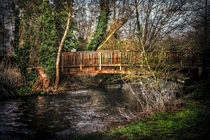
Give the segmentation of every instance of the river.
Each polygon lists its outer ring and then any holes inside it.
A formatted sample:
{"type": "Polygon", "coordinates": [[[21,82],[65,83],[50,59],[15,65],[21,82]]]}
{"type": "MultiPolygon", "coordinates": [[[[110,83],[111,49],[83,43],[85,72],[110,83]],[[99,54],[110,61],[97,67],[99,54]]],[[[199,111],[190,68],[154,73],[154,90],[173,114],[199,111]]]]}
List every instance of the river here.
{"type": "Polygon", "coordinates": [[[102,131],[106,128],[113,124],[120,123],[126,120],[123,116],[123,107],[130,111],[134,113],[136,103],[131,100],[121,88],[109,88],[107,89],[95,89],[71,91],[68,91],[65,93],[57,95],[43,96],[31,96],[12,99],[0,101],[0,139],[4,140],[11,139],[19,140],[20,139],[38,138],[53,139],[73,138],[78,134],[86,134],[97,131],[102,131]]]}

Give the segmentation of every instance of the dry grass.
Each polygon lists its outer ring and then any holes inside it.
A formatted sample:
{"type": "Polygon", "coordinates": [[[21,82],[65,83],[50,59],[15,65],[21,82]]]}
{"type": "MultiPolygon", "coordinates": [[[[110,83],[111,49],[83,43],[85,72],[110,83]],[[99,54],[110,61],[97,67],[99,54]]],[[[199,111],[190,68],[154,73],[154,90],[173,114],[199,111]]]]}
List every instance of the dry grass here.
{"type": "Polygon", "coordinates": [[[10,87],[17,87],[21,82],[21,74],[19,69],[15,66],[10,63],[11,62],[5,61],[1,61],[0,64],[0,81],[1,83],[6,85],[10,87]]]}
{"type": "MultiPolygon", "coordinates": [[[[170,82],[168,81],[166,82],[162,80],[159,85],[159,87],[158,88],[154,80],[149,80],[141,83],[135,84],[124,84],[123,88],[128,95],[130,99],[137,103],[137,113],[138,111],[141,118],[143,114],[144,115],[151,114],[151,113],[159,111],[164,112],[169,112],[179,109],[182,104],[182,100],[181,100],[177,98],[177,94],[182,94],[182,92],[183,86],[174,82],[170,82]]],[[[124,108],[124,112],[120,112],[122,116],[123,116],[128,120],[137,120],[135,119],[139,117],[129,113],[124,113],[128,110],[124,108]]]]}

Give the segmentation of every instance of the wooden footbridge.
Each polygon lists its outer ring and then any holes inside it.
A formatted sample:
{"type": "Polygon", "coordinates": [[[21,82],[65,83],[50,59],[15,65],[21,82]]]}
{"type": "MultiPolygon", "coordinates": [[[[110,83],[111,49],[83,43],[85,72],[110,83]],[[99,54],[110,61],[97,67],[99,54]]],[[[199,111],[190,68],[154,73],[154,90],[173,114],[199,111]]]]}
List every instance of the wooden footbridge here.
{"type": "MultiPolygon", "coordinates": [[[[110,51],[89,51],[69,52],[64,52],[62,55],[62,70],[63,74],[86,74],[109,73],[116,74],[114,73],[128,74],[132,72],[134,71],[129,67],[132,66],[139,66],[139,67],[144,65],[146,64],[141,64],[137,61],[142,57],[142,53],[134,51],[128,51],[130,50],[124,51],[117,50],[114,50],[110,51]]],[[[180,55],[181,53],[176,52],[172,52],[168,54],[168,58],[167,63],[172,64],[176,64],[180,67],[184,67],[184,65],[183,60],[182,60],[180,55]]],[[[195,65],[195,61],[194,63],[193,61],[191,65],[195,65]]],[[[148,58],[149,60],[155,58],[148,58]]],[[[153,61],[158,61],[157,59],[153,61]]]]}
{"type": "MultiPolygon", "coordinates": [[[[142,67],[146,66],[145,61],[140,61],[145,59],[144,58],[143,59],[142,52],[131,51],[127,50],[125,51],[115,50],[99,51],[115,32],[120,28],[127,22],[127,18],[122,18],[114,21],[114,22],[100,46],[97,49],[97,51],[90,51],[68,52],[63,52],[62,57],[62,70],[63,74],[89,74],[106,73],[110,73],[114,74],[115,73],[128,74],[134,72],[135,72],[134,68],[142,67]]],[[[195,56],[190,55],[186,57],[186,54],[178,52],[167,52],[167,54],[164,60],[166,64],[173,65],[175,64],[177,68],[188,68],[190,67],[197,68],[199,63],[198,61],[199,56],[197,55],[193,55],[195,56]]],[[[163,60],[159,60],[159,55],[155,55],[161,52],[152,52],[151,54],[147,55],[147,60],[153,64],[158,65],[158,63],[163,60]]]]}

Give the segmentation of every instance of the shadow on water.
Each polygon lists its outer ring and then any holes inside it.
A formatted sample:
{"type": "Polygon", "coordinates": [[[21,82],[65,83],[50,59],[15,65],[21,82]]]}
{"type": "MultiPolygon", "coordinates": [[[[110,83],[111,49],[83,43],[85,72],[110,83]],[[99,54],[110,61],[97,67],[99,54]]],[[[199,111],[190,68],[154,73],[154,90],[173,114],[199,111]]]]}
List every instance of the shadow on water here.
{"type": "Polygon", "coordinates": [[[0,139],[35,139],[39,138],[52,139],[67,138],[71,138],[78,134],[86,134],[97,131],[102,131],[107,127],[113,122],[121,122],[125,119],[119,114],[118,108],[122,106],[128,108],[129,108],[129,101],[125,93],[123,93],[121,88],[112,88],[108,89],[86,90],[69,91],[64,94],[51,96],[34,96],[8,100],[0,102],[0,139]]]}

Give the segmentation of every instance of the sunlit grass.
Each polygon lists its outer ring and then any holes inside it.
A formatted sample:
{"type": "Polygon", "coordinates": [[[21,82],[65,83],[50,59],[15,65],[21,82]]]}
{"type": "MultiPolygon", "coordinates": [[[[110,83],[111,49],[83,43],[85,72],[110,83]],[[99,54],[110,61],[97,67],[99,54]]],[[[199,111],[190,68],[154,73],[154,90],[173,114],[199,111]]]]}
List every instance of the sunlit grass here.
{"type": "Polygon", "coordinates": [[[140,120],[139,123],[131,124],[128,125],[118,130],[113,130],[111,134],[114,135],[118,135],[125,136],[130,139],[133,139],[139,137],[144,137],[151,136],[149,137],[162,136],[176,136],[178,131],[179,131],[195,126],[201,116],[200,116],[203,110],[203,107],[199,105],[199,104],[195,102],[191,102],[177,112],[169,113],[161,113],[163,112],[156,113],[145,118],[140,120]]]}

